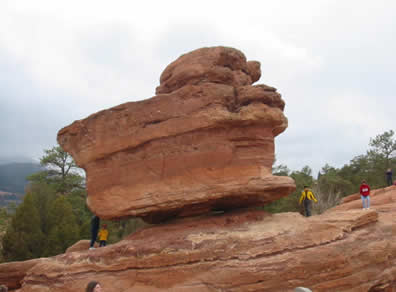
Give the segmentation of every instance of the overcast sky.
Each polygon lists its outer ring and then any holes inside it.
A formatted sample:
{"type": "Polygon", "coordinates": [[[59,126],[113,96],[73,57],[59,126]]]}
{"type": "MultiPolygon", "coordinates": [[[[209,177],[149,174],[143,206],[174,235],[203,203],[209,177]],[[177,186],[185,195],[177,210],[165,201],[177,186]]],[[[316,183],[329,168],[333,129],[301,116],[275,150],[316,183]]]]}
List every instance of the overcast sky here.
{"type": "Polygon", "coordinates": [[[262,78],[257,82],[276,87],[286,102],[285,114],[289,120],[289,128],[275,139],[277,163],[286,164],[291,170],[299,170],[307,164],[316,172],[327,163],[340,168],[354,157],[366,152],[370,138],[391,129],[395,130],[396,118],[395,80],[396,72],[396,1],[367,0],[329,1],[314,0],[310,1],[280,0],[262,1],[113,1],[39,1],[0,0],[0,158],[21,156],[39,159],[43,154],[43,149],[48,149],[55,145],[58,130],[93,113],[125,102],[145,99],[153,96],[161,73],[167,65],[182,54],[204,46],[230,46],[243,51],[248,60],[261,61],[262,78]]]}

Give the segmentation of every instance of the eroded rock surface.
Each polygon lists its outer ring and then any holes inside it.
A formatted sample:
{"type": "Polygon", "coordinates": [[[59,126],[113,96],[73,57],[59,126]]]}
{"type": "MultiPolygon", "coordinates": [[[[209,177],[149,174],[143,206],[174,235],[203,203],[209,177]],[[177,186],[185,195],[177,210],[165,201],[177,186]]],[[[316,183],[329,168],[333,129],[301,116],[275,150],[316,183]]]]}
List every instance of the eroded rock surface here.
{"type": "MultiPolygon", "coordinates": [[[[107,292],[164,291],[200,291],[293,291],[294,287],[305,286],[316,292],[342,291],[394,291],[396,282],[396,187],[386,189],[372,197],[372,210],[365,211],[355,208],[355,201],[351,201],[328,211],[324,214],[307,218],[297,213],[284,213],[272,215],[261,211],[245,210],[223,214],[181,219],[144,229],[116,244],[90,251],[72,252],[39,262],[27,272],[22,282],[23,286],[19,291],[63,292],[82,291],[86,284],[93,279],[101,282],[107,292]]],[[[0,266],[0,279],[5,264],[0,266]]]]}
{"type": "Polygon", "coordinates": [[[17,262],[13,262],[2,264],[0,264],[0,284],[4,284],[11,290],[16,289],[21,287],[21,283],[25,277],[27,272],[39,263],[48,260],[45,258],[34,259],[25,261],[17,262]]]}
{"type": "Polygon", "coordinates": [[[273,177],[271,173],[274,156],[274,137],[287,128],[287,120],[283,114],[284,102],[275,88],[264,85],[252,85],[260,76],[260,64],[254,61],[248,62],[242,52],[231,48],[215,47],[200,49],[184,55],[168,66],[162,74],[156,96],[143,101],[126,103],[94,114],[85,119],[77,121],[58,132],[58,142],[67,151],[71,153],[77,164],[85,169],[87,174],[88,206],[99,216],[106,219],[129,216],[143,217],[148,222],[159,222],[170,217],[195,215],[217,210],[263,205],[287,195],[295,189],[293,179],[285,177],[273,177]]]}
{"type": "MultiPolygon", "coordinates": [[[[90,247],[90,240],[80,240],[68,248],[67,249],[65,252],[66,253],[81,251],[84,251],[89,249],[90,247]]],[[[99,247],[99,245],[96,241],[94,244],[95,249],[99,247]]]]}
{"type": "Polygon", "coordinates": [[[186,85],[197,85],[210,82],[214,83],[231,85],[233,87],[238,87],[252,84],[253,82],[258,81],[261,75],[260,63],[256,61],[247,62],[246,58],[243,53],[233,48],[221,47],[213,47],[211,48],[202,48],[181,56],[167,67],[161,75],[160,80],[160,85],[156,90],[156,94],[169,93],[174,91],[186,85]]]}

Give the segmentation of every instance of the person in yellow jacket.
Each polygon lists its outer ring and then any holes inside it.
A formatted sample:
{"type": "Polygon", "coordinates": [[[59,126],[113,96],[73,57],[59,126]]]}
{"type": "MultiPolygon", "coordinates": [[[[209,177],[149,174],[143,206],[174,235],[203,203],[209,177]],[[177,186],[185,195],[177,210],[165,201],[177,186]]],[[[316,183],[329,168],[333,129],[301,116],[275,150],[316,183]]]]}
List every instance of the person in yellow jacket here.
{"type": "Polygon", "coordinates": [[[107,238],[108,238],[108,234],[107,225],[105,224],[103,224],[101,230],[100,230],[98,235],[99,237],[100,247],[106,246],[107,238]]]}
{"type": "Polygon", "coordinates": [[[309,186],[304,186],[304,191],[303,189],[299,202],[300,205],[303,202],[305,212],[305,216],[307,217],[311,216],[311,212],[312,202],[313,200],[316,204],[317,203],[317,199],[315,197],[313,193],[308,187],[309,186]]]}

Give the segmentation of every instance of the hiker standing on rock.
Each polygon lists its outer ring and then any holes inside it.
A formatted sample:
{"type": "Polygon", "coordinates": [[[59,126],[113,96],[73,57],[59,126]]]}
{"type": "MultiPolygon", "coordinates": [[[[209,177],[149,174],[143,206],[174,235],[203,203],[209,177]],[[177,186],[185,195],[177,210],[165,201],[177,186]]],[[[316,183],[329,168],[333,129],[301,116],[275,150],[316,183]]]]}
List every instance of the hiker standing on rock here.
{"type": "Polygon", "coordinates": [[[370,186],[365,182],[367,181],[363,180],[361,185],[360,188],[360,193],[362,201],[363,206],[363,210],[370,209],[370,186]]]}
{"type": "Polygon", "coordinates": [[[101,230],[100,229],[98,236],[99,234],[99,239],[100,245],[98,246],[102,247],[106,246],[108,235],[107,225],[105,224],[103,224],[101,230]]]}
{"type": "Polygon", "coordinates": [[[97,216],[93,216],[91,220],[91,241],[89,250],[90,249],[94,249],[94,245],[96,241],[98,234],[100,222],[100,218],[97,216]]]}
{"type": "Polygon", "coordinates": [[[305,216],[307,217],[311,216],[312,201],[315,201],[313,202],[317,203],[317,199],[315,197],[313,193],[308,187],[309,186],[304,186],[304,190],[302,192],[299,202],[300,206],[303,201],[303,204],[305,212],[305,216]]]}
{"type": "Polygon", "coordinates": [[[392,184],[392,169],[390,168],[388,168],[386,172],[386,176],[387,186],[391,186],[392,184]]]}

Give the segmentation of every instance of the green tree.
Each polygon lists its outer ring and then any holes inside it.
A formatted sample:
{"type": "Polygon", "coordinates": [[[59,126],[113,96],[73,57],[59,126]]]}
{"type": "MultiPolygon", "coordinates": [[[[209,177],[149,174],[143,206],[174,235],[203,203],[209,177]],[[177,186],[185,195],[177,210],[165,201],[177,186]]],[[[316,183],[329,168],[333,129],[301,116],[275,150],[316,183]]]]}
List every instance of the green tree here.
{"type": "Polygon", "coordinates": [[[0,235],[7,227],[8,223],[10,220],[10,215],[8,213],[6,208],[1,207],[0,210],[0,235]]]}
{"type": "Polygon", "coordinates": [[[313,204],[313,209],[315,213],[320,214],[326,210],[337,205],[342,197],[349,193],[352,187],[351,182],[343,178],[340,174],[340,170],[330,166],[331,165],[326,164],[321,170],[317,180],[313,187],[314,194],[319,202],[313,204]]]}
{"type": "Polygon", "coordinates": [[[45,238],[40,228],[40,218],[38,210],[34,205],[32,195],[28,194],[25,197],[24,202],[17,208],[15,216],[12,218],[11,223],[7,230],[2,242],[3,248],[2,252],[5,260],[10,261],[20,261],[38,257],[42,254],[42,249],[45,238]]]}
{"type": "Polygon", "coordinates": [[[31,195],[35,207],[37,208],[40,219],[40,228],[43,233],[47,235],[49,231],[49,226],[48,228],[49,222],[48,216],[50,209],[51,204],[56,198],[56,192],[53,186],[49,185],[44,182],[40,183],[36,183],[30,186],[26,193],[31,195]]]}
{"type": "Polygon", "coordinates": [[[290,172],[290,170],[286,165],[280,164],[281,165],[274,166],[272,170],[273,175],[280,176],[289,176],[290,172]]]}
{"type": "MultiPolygon", "coordinates": [[[[90,224],[90,220],[92,216],[91,212],[88,208],[86,204],[86,200],[85,191],[75,190],[70,193],[66,198],[68,202],[72,207],[73,213],[76,219],[78,224],[81,228],[81,230],[86,227],[82,226],[87,223],[90,224]]],[[[90,228],[88,228],[89,232],[90,228]]]]}
{"type": "Polygon", "coordinates": [[[309,166],[305,166],[300,170],[302,171],[293,171],[290,176],[295,180],[296,184],[296,191],[299,195],[305,186],[307,186],[311,187],[313,183],[312,170],[309,166]]]}
{"type": "Polygon", "coordinates": [[[320,175],[316,183],[317,188],[323,193],[334,194],[339,194],[340,196],[344,196],[348,194],[353,188],[352,183],[346,179],[340,174],[340,170],[330,166],[331,165],[326,164],[321,170],[320,175]]]}
{"type": "Polygon", "coordinates": [[[44,254],[46,256],[50,256],[62,253],[69,247],[73,244],[80,238],[79,227],[73,212],[71,204],[68,202],[64,196],[59,196],[56,200],[52,201],[50,205],[50,210],[48,214],[48,231],[48,240],[44,254]]]}
{"type": "Polygon", "coordinates": [[[343,179],[350,182],[350,184],[346,193],[354,193],[358,192],[359,186],[363,179],[367,181],[372,188],[379,188],[385,186],[385,172],[387,168],[395,168],[396,164],[394,155],[396,148],[396,142],[393,138],[394,132],[390,130],[371,139],[369,144],[370,148],[365,155],[359,155],[353,158],[350,163],[341,168],[338,173],[343,179]]]}
{"type": "Polygon", "coordinates": [[[76,165],[70,155],[58,146],[45,151],[45,155],[41,158],[41,164],[46,170],[35,173],[28,178],[31,183],[26,189],[26,195],[24,201],[13,215],[10,226],[7,230],[3,239],[4,247],[3,252],[5,260],[24,260],[37,257],[55,255],[63,252],[80,238],[80,232],[86,234],[88,224],[91,213],[86,206],[85,201],[86,194],[82,172],[76,165]]]}
{"type": "Polygon", "coordinates": [[[45,154],[40,160],[40,164],[46,168],[45,170],[36,173],[28,177],[27,179],[34,183],[44,182],[53,186],[58,193],[67,194],[76,189],[81,190],[85,190],[85,181],[83,176],[81,175],[82,171],[75,163],[71,156],[59,146],[54,146],[52,149],[44,150],[45,154]]]}
{"type": "Polygon", "coordinates": [[[82,174],[83,171],[77,166],[72,157],[59,146],[56,146],[51,149],[44,151],[45,155],[40,160],[41,165],[45,167],[45,170],[36,173],[27,178],[31,181],[30,189],[35,193],[36,203],[39,207],[40,212],[40,216],[42,220],[42,230],[48,237],[50,231],[48,225],[48,218],[50,210],[49,206],[52,201],[56,199],[58,195],[65,195],[68,202],[71,204],[73,213],[79,227],[79,233],[86,235],[89,230],[87,227],[91,214],[85,203],[86,197],[85,180],[82,174]]]}
{"type": "Polygon", "coordinates": [[[369,146],[372,147],[372,151],[384,160],[384,165],[385,169],[391,167],[392,157],[393,159],[393,154],[396,150],[396,140],[392,138],[394,134],[393,130],[389,130],[391,131],[386,131],[382,134],[378,135],[374,138],[370,140],[369,146]]]}
{"type": "Polygon", "coordinates": [[[0,263],[4,261],[2,251],[2,239],[10,223],[10,219],[11,217],[7,211],[8,210],[4,207],[5,208],[0,208],[0,263]]]}
{"type": "Polygon", "coordinates": [[[340,176],[351,183],[352,185],[351,189],[346,193],[352,193],[357,192],[362,179],[369,180],[371,166],[367,155],[360,155],[355,157],[351,160],[349,164],[344,165],[339,171],[340,176]]]}

